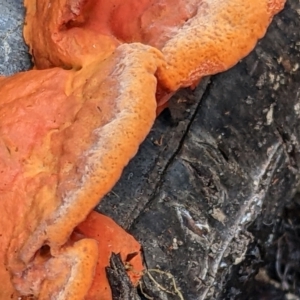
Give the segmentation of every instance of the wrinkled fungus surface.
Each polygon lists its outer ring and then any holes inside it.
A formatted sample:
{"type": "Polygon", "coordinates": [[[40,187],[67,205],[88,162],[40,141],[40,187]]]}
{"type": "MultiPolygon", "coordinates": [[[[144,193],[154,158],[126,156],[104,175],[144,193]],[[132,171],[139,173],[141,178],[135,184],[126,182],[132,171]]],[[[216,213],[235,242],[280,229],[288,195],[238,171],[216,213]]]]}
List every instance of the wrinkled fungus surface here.
{"type": "Polygon", "coordinates": [[[157,99],[161,106],[168,100],[170,93],[180,88],[196,84],[204,76],[214,74],[225,70],[231,67],[252,50],[258,39],[264,35],[273,15],[283,8],[284,0],[160,0],[125,1],[121,0],[108,1],[80,0],[75,1],[67,0],[62,1],[44,0],[24,0],[28,10],[25,38],[35,57],[35,63],[38,68],[47,68],[52,66],[79,67],[96,56],[107,58],[119,44],[138,42],[155,47],[163,53],[166,64],[157,74],[160,89],[164,90],[157,99]],[[50,25],[45,28],[45,21],[50,25]],[[42,29],[37,34],[37,28],[42,29]]]}
{"type": "Polygon", "coordinates": [[[2,215],[0,219],[0,280],[5,289],[0,289],[0,299],[16,299],[20,296],[32,295],[37,299],[89,299],[111,300],[111,294],[104,271],[112,252],[120,252],[123,260],[131,265],[130,279],[137,284],[142,269],[139,244],[111,220],[91,211],[102,197],[112,188],[119,178],[124,167],[137,151],[139,146],[150,130],[156,116],[167,104],[168,99],[178,88],[196,85],[202,77],[228,69],[251,51],[259,38],[263,36],[274,14],[283,8],[284,0],[127,0],[102,1],[88,0],[24,0],[27,11],[24,35],[34,59],[36,69],[9,77],[0,77],[0,170],[1,174],[0,191],[1,195],[0,208],[2,215]],[[133,258],[127,262],[128,255],[133,258]]]}
{"type": "MultiPolygon", "coordinates": [[[[0,209],[5,216],[0,219],[1,236],[0,251],[0,260],[5,262],[5,269],[1,268],[1,280],[8,283],[11,274],[14,288],[22,294],[33,294],[42,299],[49,299],[47,295],[53,295],[53,299],[83,299],[91,285],[98,256],[98,247],[95,240],[83,237],[77,241],[70,239],[75,227],[84,220],[97,203],[113,186],[120,176],[124,167],[137,151],[139,145],[149,131],[155,119],[155,102],[156,80],[154,74],[161,63],[161,54],[153,48],[139,44],[124,44],[118,48],[112,56],[103,62],[97,61],[77,71],[55,68],[39,71],[34,70],[6,78],[2,78],[0,82],[1,99],[0,108],[0,170],[2,179],[0,185],[1,196],[0,209]],[[47,255],[42,251],[45,247],[49,248],[47,255]]],[[[0,288],[0,299],[9,299],[4,290],[0,288]]]]}

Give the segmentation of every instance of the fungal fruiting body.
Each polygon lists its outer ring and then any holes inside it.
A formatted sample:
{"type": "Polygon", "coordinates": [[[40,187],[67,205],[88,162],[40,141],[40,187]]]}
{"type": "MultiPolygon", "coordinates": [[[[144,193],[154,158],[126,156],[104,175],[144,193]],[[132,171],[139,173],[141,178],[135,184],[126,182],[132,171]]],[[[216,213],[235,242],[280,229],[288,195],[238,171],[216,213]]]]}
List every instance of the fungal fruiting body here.
{"type": "Polygon", "coordinates": [[[139,245],[134,239],[110,220],[91,211],[106,193],[110,191],[121,175],[123,168],[136,153],[140,144],[149,132],[156,116],[167,104],[168,99],[180,88],[196,85],[202,77],[226,70],[231,67],[252,50],[258,39],[263,36],[274,14],[283,8],[284,0],[143,0],[139,1],[51,0],[24,0],[27,11],[24,35],[34,59],[35,70],[0,78],[0,171],[2,175],[0,184],[2,217],[0,221],[0,260],[3,266],[0,270],[0,280],[6,288],[0,290],[0,299],[16,299],[20,296],[33,296],[37,299],[88,299],[111,300],[111,294],[103,270],[112,251],[120,252],[124,262],[129,254],[138,253],[132,261],[134,273],[130,274],[132,281],[136,283],[142,271],[139,245]]]}
{"type": "MultiPolygon", "coordinates": [[[[120,176],[124,167],[137,151],[138,147],[149,131],[155,119],[155,104],[156,78],[154,74],[162,62],[161,54],[153,48],[139,44],[124,44],[119,47],[110,58],[104,61],[95,61],[78,71],[55,68],[44,70],[33,70],[0,80],[1,97],[0,108],[0,134],[1,138],[0,151],[0,167],[2,178],[0,185],[1,195],[0,207],[2,214],[0,221],[1,235],[0,258],[6,269],[1,268],[1,280],[7,282],[12,278],[13,287],[22,295],[34,295],[39,299],[49,299],[49,294],[54,299],[83,299],[91,285],[98,257],[102,258],[95,240],[76,233],[74,241],[74,229],[85,220],[98,201],[111,189],[120,176]]],[[[0,288],[0,299],[10,299],[4,290],[0,288]]],[[[122,241],[125,233],[117,237],[122,241]]],[[[136,252],[136,244],[132,248],[136,252]]]]}
{"type": "Polygon", "coordinates": [[[35,66],[42,69],[57,66],[68,68],[74,67],[78,68],[98,56],[104,59],[110,55],[120,44],[138,42],[157,48],[162,52],[166,64],[157,72],[158,86],[157,102],[159,106],[164,104],[174,92],[180,88],[197,84],[202,77],[224,71],[231,67],[252,50],[258,40],[264,35],[273,15],[283,8],[285,0],[160,0],[125,1],[121,0],[108,1],[82,0],[73,1],[67,0],[60,1],[46,0],[24,0],[27,10],[26,25],[24,29],[24,36],[35,58],[35,66]],[[43,26],[47,21],[48,27],[43,26]]]}

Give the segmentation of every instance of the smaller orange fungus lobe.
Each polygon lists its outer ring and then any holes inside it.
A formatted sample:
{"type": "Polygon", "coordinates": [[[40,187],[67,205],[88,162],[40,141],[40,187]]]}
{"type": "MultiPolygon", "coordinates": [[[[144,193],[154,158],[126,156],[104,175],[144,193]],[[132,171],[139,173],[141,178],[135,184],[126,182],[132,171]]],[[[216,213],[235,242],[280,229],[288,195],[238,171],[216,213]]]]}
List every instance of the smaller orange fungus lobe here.
{"type": "Polygon", "coordinates": [[[32,1],[26,0],[25,4],[27,8],[27,24],[24,31],[26,40],[35,58],[37,68],[44,68],[52,66],[81,66],[92,57],[97,56],[107,57],[118,44],[138,42],[149,45],[158,49],[163,53],[166,62],[165,67],[159,70],[158,75],[159,85],[169,91],[175,91],[179,88],[190,86],[199,81],[201,77],[217,73],[230,68],[253,49],[257,41],[264,35],[273,15],[283,8],[285,0],[191,0],[144,0],[140,1],[128,0],[101,1],[89,0],[69,1],[38,0],[32,1]],[[46,19],[49,23],[49,27],[42,26],[46,19]]]}
{"type": "Polygon", "coordinates": [[[95,212],[92,212],[83,223],[80,224],[75,230],[89,238],[97,240],[99,249],[100,251],[94,278],[92,285],[86,298],[88,300],[95,300],[99,299],[99,295],[101,295],[102,299],[110,299],[111,292],[108,281],[106,277],[105,267],[109,265],[109,260],[112,253],[120,253],[124,264],[130,264],[130,269],[128,270],[128,274],[133,284],[137,284],[142,274],[143,268],[140,252],[141,245],[130,235],[126,233],[123,229],[118,226],[109,218],[95,212]],[[129,256],[134,256],[129,262],[126,261],[129,256]]]}

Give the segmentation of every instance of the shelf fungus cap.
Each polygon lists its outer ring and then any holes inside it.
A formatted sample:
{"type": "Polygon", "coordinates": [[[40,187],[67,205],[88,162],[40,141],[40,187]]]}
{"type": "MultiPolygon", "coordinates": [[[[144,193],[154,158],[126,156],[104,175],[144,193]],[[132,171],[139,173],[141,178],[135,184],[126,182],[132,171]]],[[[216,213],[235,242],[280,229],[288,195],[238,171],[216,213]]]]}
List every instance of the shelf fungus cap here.
{"type": "MultiPolygon", "coordinates": [[[[2,177],[0,184],[1,197],[0,206],[2,217],[0,221],[0,261],[6,266],[0,270],[0,280],[9,288],[0,290],[0,299],[16,299],[21,295],[33,295],[38,299],[84,299],[92,285],[98,258],[102,259],[102,248],[98,248],[98,241],[86,231],[82,235],[75,234],[77,225],[89,222],[100,223],[90,213],[102,197],[110,191],[121,175],[123,169],[138,150],[139,146],[150,130],[156,117],[156,103],[155,96],[157,81],[155,74],[163,63],[161,53],[153,47],[133,43],[120,45],[108,59],[95,61],[77,71],[58,68],[43,70],[34,70],[0,79],[0,170],[2,177]]],[[[115,229],[119,239],[124,240],[127,234],[120,229],[115,229]]],[[[135,252],[137,243],[130,239],[135,252]]],[[[119,245],[116,251],[123,252],[119,245]]]]}
{"type": "Polygon", "coordinates": [[[203,76],[211,75],[229,69],[252,50],[259,39],[263,37],[273,16],[283,8],[285,0],[161,0],[144,0],[140,1],[130,0],[99,1],[69,0],[60,1],[46,0],[32,1],[26,0],[25,4],[27,8],[27,23],[24,30],[25,38],[35,58],[36,66],[42,68],[51,66],[78,67],[82,65],[92,57],[99,56],[108,57],[118,44],[139,42],[156,48],[162,52],[166,63],[157,74],[159,87],[158,100],[159,106],[163,104],[173,92],[182,87],[195,86],[203,76]],[[47,21],[49,27],[42,26],[47,21]]]}

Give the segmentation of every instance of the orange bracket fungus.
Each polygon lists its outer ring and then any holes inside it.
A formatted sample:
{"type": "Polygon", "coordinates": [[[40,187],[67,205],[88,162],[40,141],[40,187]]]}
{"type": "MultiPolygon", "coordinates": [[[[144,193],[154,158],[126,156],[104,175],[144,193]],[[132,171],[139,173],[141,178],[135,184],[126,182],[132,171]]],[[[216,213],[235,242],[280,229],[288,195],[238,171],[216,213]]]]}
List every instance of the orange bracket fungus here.
{"type": "MultiPolygon", "coordinates": [[[[97,203],[113,186],[119,178],[124,167],[137,151],[139,146],[151,128],[155,118],[155,103],[156,79],[154,74],[162,63],[162,56],[156,49],[140,44],[123,44],[108,59],[102,62],[97,60],[77,71],[54,68],[46,70],[33,70],[0,80],[1,99],[0,112],[1,157],[0,170],[2,177],[0,188],[2,198],[0,204],[1,211],[5,216],[0,219],[1,237],[0,250],[0,260],[5,263],[5,268],[0,268],[1,280],[9,287],[10,277],[14,288],[22,295],[34,295],[39,299],[48,299],[49,294],[54,299],[83,299],[91,286],[98,257],[102,260],[102,248],[99,254],[97,242],[93,239],[85,236],[88,227],[84,223],[79,226],[85,234],[74,236],[74,229],[89,216],[86,222],[98,225],[99,221],[91,221],[89,214],[97,203]]],[[[121,251],[137,252],[136,245],[132,242],[132,247],[116,249],[121,251]]],[[[0,288],[0,299],[10,299],[10,295],[0,288]]],[[[124,231],[119,233],[120,243],[124,238],[124,231]]],[[[101,237],[104,228],[98,228],[101,237]]]]}
{"type": "Polygon", "coordinates": [[[35,58],[36,68],[46,68],[54,66],[71,67],[80,67],[97,56],[106,59],[120,44],[137,42],[149,45],[160,50],[164,56],[166,64],[157,72],[158,82],[158,104],[162,106],[177,89],[197,84],[201,77],[221,72],[231,67],[252,50],[259,38],[263,37],[274,14],[283,8],[285,0],[159,0],[144,0],[140,1],[130,0],[99,1],[91,0],[65,0],[61,1],[45,0],[24,0],[27,10],[26,25],[24,29],[24,36],[35,58]]]}
{"type": "Polygon", "coordinates": [[[24,35],[34,59],[35,66],[33,70],[8,77],[0,77],[0,171],[2,175],[0,184],[2,217],[0,221],[0,278],[3,287],[0,291],[0,299],[17,299],[21,296],[29,296],[37,299],[110,300],[112,296],[104,271],[112,252],[120,253],[124,262],[129,254],[138,253],[131,261],[134,271],[129,274],[133,283],[137,283],[142,270],[139,243],[111,220],[92,211],[100,199],[110,191],[150,130],[156,116],[163,108],[172,94],[182,87],[195,86],[204,76],[227,70],[252,50],[258,39],[263,36],[274,14],[283,8],[285,0],[127,0],[102,1],[88,0],[25,0],[26,16],[24,35]]]}

